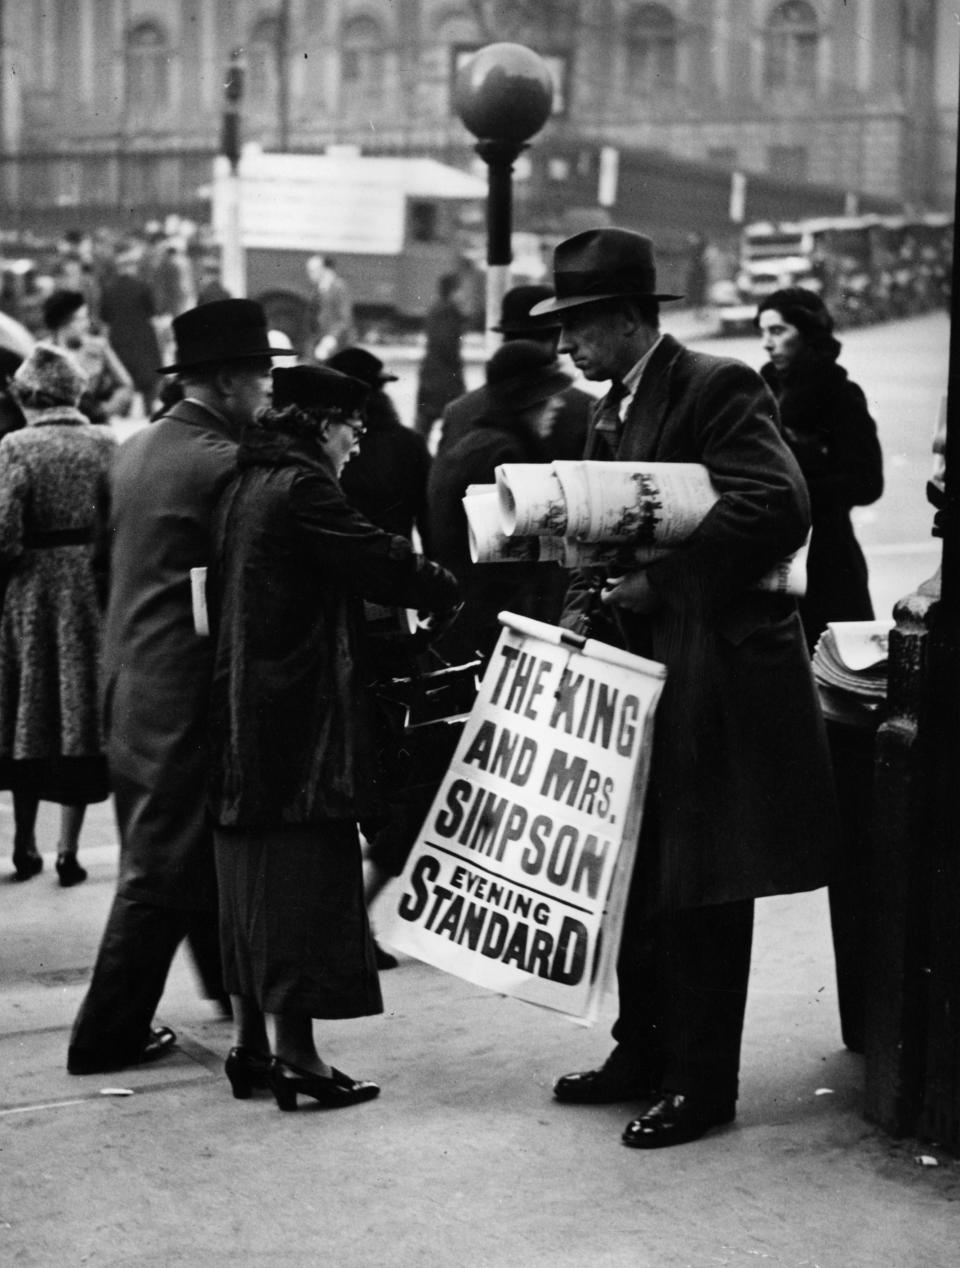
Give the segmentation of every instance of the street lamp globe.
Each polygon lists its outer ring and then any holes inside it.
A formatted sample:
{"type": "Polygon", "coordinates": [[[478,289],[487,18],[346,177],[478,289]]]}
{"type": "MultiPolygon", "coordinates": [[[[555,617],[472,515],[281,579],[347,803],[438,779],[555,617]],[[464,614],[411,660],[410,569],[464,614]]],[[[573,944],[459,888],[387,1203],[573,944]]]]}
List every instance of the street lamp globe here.
{"type": "Polygon", "coordinates": [[[544,59],[532,50],[522,45],[504,42],[488,45],[481,49],[462,66],[456,78],[454,100],[457,113],[468,130],[479,139],[493,138],[523,143],[539,131],[549,118],[552,107],[554,88],[550,72],[544,59]]]}

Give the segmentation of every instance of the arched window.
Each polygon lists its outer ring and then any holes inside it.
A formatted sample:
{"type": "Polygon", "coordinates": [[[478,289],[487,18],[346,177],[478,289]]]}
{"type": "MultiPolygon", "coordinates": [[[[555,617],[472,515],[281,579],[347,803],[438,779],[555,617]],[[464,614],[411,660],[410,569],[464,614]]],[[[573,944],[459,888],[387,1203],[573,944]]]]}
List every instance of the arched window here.
{"type": "Polygon", "coordinates": [[[278,87],[278,52],[281,32],[279,20],[274,17],[263,17],[253,25],[246,54],[247,64],[245,94],[250,111],[259,114],[269,110],[276,99],[278,87]]]}
{"type": "Polygon", "coordinates": [[[127,109],[140,120],[150,119],[156,111],[166,109],[170,100],[170,51],[165,33],[157,23],[143,22],[131,28],[127,35],[125,52],[126,56],[127,109]]]}
{"type": "Polygon", "coordinates": [[[812,89],[816,87],[819,32],[817,16],[812,4],[804,0],[787,0],[773,10],[768,23],[766,37],[766,84],[768,88],[812,89]]]}
{"type": "Polygon", "coordinates": [[[676,17],[667,7],[657,4],[641,4],[633,10],[628,20],[626,35],[628,91],[647,93],[675,87],[676,81],[677,45],[678,35],[676,17]]]}
{"type": "Polygon", "coordinates": [[[383,36],[380,24],[370,17],[361,16],[348,21],[343,28],[341,66],[341,77],[345,108],[351,113],[362,112],[378,108],[383,98],[386,67],[383,36]]]}

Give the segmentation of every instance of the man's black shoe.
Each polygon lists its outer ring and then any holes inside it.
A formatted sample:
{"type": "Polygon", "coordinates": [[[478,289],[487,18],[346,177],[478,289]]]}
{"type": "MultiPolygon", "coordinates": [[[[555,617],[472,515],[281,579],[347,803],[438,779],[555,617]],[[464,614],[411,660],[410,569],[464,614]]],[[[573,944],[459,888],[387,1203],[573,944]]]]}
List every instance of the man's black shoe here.
{"type": "Polygon", "coordinates": [[[606,1065],[596,1070],[570,1073],[559,1077],[554,1084],[554,1096],[559,1102],[575,1104],[610,1104],[625,1101],[652,1099],[656,1093],[636,1078],[606,1065]]]}
{"type": "Polygon", "coordinates": [[[177,1033],[167,1026],[151,1027],[148,1039],[141,1051],[139,1062],[144,1063],[152,1062],[164,1056],[177,1045],[177,1033]]]}
{"type": "Polygon", "coordinates": [[[164,1026],[150,1028],[146,1042],[137,1056],[127,1059],[119,1059],[87,1053],[72,1047],[68,1051],[67,1070],[72,1075],[87,1075],[109,1073],[140,1064],[155,1061],[170,1052],[177,1045],[177,1035],[171,1028],[164,1026]]]}
{"type": "Polygon", "coordinates": [[[736,1107],[732,1102],[720,1103],[708,1102],[680,1094],[665,1092],[644,1114],[628,1123],[622,1135],[623,1144],[631,1147],[647,1149],[662,1148],[689,1142],[699,1138],[710,1129],[733,1121],[736,1107]]]}

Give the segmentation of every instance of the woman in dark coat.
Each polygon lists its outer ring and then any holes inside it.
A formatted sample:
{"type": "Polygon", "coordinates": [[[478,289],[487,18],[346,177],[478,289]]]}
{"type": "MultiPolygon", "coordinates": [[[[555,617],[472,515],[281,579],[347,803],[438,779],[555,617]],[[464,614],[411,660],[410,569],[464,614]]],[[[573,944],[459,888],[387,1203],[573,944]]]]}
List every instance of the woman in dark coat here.
{"type": "Polygon", "coordinates": [[[872,620],[874,615],[869,593],[867,566],[850,520],[852,506],[873,504],[883,492],[883,465],[876,425],[869,412],[864,393],[837,362],[841,344],[832,336],[833,320],[819,295],[802,287],[777,290],[761,302],[756,319],[769,360],[759,371],[777,397],[783,433],[801,468],[810,494],[812,526],[807,567],[807,591],[799,606],[805,634],[811,652],[829,621],[872,620]]]}
{"type": "Polygon", "coordinates": [[[117,444],[108,430],[91,425],[76,407],[88,380],[73,358],[53,346],[40,343],[14,375],[13,386],[27,422],[0,441],[0,562],[8,576],[0,629],[0,787],[12,788],[15,819],[14,864],[18,880],[29,879],[43,868],[33,833],[40,799],[63,805],[56,871],[63,887],[83,881],[87,874],[77,861],[78,839],[86,804],[107,799],[108,787],[98,700],[103,591],[103,576],[96,566],[107,518],[109,471],[117,444]]]}
{"type": "Polygon", "coordinates": [[[572,381],[552,353],[534,341],[516,340],[501,345],[486,367],[486,411],[469,432],[435,457],[428,485],[428,520],[434,556],[454,573],[464,588],[464,608],[449,632],[437,641],[437,650],[451,662],[470,660],[475,655],[490,656],[499,634],[498,612],[505,609],[549,622],[558,618],[566,581],[558,565],[541,563],[472,563],[467,522],[462,500],[469,485],[494,483],[496,467],[506,463],[532,463],[549,461],[548,440],[553,419],[560,405],[559,396],[572,381]]]}
{"type": "MultiPolygon", "coordinates": [[[[869,592],[867,566],[850,521],[851,507],[876,502],[883,490],[882,455],[875,426],[862,391],[836,362],[841,346],[832,334],[833,320],[817,293],[795,286],[774,292],[759,307],[756,321],[770,360],[760,371],[777,396],[784,435],[802,469],[810,495],[812,528],[807,568],[807,590],[798,607],[811,653],[829,621],[872,621],[874,613],[869,592]]],[[[829,894],[843,1040],[852,1051],[864,1051],[866,957],[865,926],[871,847],[873,752],[868,735],[828,718],[827,733],[840,810],[841,849],[830,884],[829,894]]]]}
{"type": "Polygon", "coordinates": [[[364,899],[356,819],[377,808],[379,794],[363,638],[362,600],[444,611],[456,600],[456,582],[446,571],[414,552],[408,541],[376,528],[348,505],[337,479],[361,432],[366,385],[323,367],[303,365],[274,371],[273,406],[243,436],[238,453],[239,477],[220,502],[215,527],[214,609],[220,616],[212,696],[211,809],[214,817],[225,983],[232,998],[237,1031],[226,1068],[235,1096],[244,1097],[267,1077],[280,1109],[295,1109],[298,1091],[330,1106],[350,1105],[377,1095],[377,1084],[350,1079],[320,1058],[314,1043],[311,1018],[350,1018],[383,1011],[364,899]],[[275,1046],[267,1074],[265,1014],[273,1017],[275,1046]]]}

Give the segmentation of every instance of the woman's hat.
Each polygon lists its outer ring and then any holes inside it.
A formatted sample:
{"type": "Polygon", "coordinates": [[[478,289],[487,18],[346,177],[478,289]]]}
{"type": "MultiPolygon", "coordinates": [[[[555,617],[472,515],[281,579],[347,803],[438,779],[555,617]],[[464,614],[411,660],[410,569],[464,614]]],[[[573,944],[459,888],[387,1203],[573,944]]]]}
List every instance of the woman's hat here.
{"type": "Polygon", "coordinates": [[[553,287],[541,284],[522,284],[514,287],[507,291],[502,300],[499,324],[491,327],[492,331],[507,334],[540,333],[559,330],[559,322],[552,322],[546,317],[530,317],[533,306],[554,296],[553,287]]]}
{"type": "Polygon", "coordinates": [[[76,312],[87,304],[87,297],[78,291],[61,289],[53,292],[43,303],[42,312],[44,324],[48,330],[55,331],[65,325],[76,312]]]}
{"type": "Polygon", "coordinates": [[[573,377],[563,370],[558,359],[540,344],[526,340],[513,340],[502,345],[489,360],[486,367],[486,386],[488,395],[494,405],[513,411],[519,411],[542,403],[563,391],[573,383],[573,377]]]}
{"type": "Polygon", "coordinates": [[[833,319],[820,295],[804,287],[795,286],[779,289],[766,296],[759,304],[754,321],[755,326],[759,326],[759,317],[762,312],[772,310],[780,313],[784,320],[795,327],[800,333],[813,339],[831,336],[834,328],[833,319]]]}
{"type": "Polygon", "coordinates": [[[12,381],[24,409],[34,412],[59,411],[66,407],[75,407],[87,385],[87,376],[75,358],[55,345],[39,342],[15,372],[12,381]],[[35,399],[36,406],[30,404],[35,399]]]}
{"type": "Polygon", "coordinates": [[[367,350],[351,345],[339,351],[327,359],[325,364],[330,368],[368,384],[371,389],[376,390],[388,382],[397,381],[398,376],[385,371],[383,361],[367,350]]]}
{"type": "Polygon", "coordinates": [[[272,405],[274,409],[293,406],[308,410],[337,410],[349,413],[363,409],[370,390],[369,384],[324,366],[298,365],[288,368],[274,368],[272,376],[273,384],[272,405]]]}
{"type": "Polygon", "coordinates": [[[554,279],[555,297],[536,304],[531,310],[531,316],[538,316],[604,300],[643,297],[661,300],[677,300],[681,295],[658,293],[653,246],[650,239],[638,233],[617,228],[603,228],[584,231],[559,243],[554,252],[554,279]]]}
{"type": "Polygon", "coordinates": [[[289,355],[291,350],[272,346],[269,339],[265,312],[259,303],[246,299],[225,299],[198,306],[174,318],[172,328],[176,343],[176,359],[174,363],[160,368],[161,373],[176,373],[193,368],[243,360],[264,359],[279,355],[289,355]]]}

